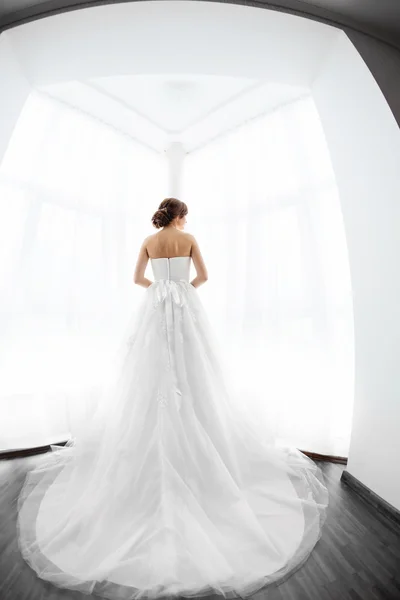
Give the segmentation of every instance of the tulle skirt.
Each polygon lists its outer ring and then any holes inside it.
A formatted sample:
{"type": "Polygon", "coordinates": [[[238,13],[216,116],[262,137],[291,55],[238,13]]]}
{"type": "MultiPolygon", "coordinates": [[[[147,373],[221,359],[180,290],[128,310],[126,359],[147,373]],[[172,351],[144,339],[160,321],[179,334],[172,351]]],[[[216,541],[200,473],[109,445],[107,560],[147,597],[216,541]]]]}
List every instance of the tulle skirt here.
{"type": "Polygon", "coordinates": [[[187,282],[162,280],[154,283],[145,291],[142,305],[130,321],[116,357],[114,379],[99,399],[96,410],[78,436],[64,448],[55,448],[28,474],[18,501],[18,539],[22,555],[38,576],[58,586],[120,600],[176,595],[191,597],[216,593],[226,597],[246,596],[273,582],[283,581],[306,560],[320,537],[328,503],[328,494],[321,471],[313,461],[294,448],[277,448],[268,436],[264,437],[232,400],[218,347],[196,289],[187,282]]]}

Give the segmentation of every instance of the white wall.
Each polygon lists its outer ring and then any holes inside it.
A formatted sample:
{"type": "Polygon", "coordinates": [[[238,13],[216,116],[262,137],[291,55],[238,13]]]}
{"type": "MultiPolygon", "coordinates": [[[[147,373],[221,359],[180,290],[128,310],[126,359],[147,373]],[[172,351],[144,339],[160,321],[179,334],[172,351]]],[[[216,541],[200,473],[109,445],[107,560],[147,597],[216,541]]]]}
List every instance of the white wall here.
{"type": "Polygon", "coordinates": [[[7,33],[0,34],[0,163],[7,148],[10,137],[17,121],[23,106],[31,90],[29,83],[24,74],[16,58],[7,33]]]}
{"type": "Polygon", "coordinates": [[[347,240],[354,298],[355,372],[355,400],[352,435],[347,468],[350,473],[396,508],[400,509],[400,481],[398,475],[400,452],[400,371],[398,363],[400,352],[400,284],[399,271],[400,249],[400,130],[379,88],[364,62],[344,33],[337,40],[323,69],[313,85],[313,95],[322,120],[340,193],[347,240]]]}

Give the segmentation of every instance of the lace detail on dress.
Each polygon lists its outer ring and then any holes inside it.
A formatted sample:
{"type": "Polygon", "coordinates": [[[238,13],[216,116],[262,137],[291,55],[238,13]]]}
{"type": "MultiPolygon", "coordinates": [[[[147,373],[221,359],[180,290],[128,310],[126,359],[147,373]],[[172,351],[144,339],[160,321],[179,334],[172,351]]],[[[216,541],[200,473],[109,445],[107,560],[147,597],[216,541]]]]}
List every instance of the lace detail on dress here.
{"type": "Polygon", "coordinates": [[[165,314],[162,311],[160,319],[160,331],[165,335],[167,332],[167,326],[165,314]]]}
{"type": "Polygon", "coordinates": [[[157,400],[158,404],[161,408],[165,408],[168,404],[168,401],[166,396],[159,390],[158,389],[157,396],[157,400]]]}
{"type": "Polygon", "coordinates": [[[171,363],[169,351],[167,346],[163,351],[165,359],[165,370],[169,372],[170,370],[171,372],[171,363]]]}

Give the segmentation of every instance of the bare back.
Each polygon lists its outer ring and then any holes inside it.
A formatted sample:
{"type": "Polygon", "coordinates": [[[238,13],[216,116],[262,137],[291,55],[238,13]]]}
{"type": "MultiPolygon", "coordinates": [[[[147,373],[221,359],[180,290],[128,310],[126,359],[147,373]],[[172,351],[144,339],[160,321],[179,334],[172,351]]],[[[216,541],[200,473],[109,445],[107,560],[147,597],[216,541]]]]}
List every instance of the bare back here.
{"type": "Polygon", "coordinates": [[[146,240],[146,248],[149,258],[167,258],[191,256],[193,241],[193,236],[184,232],[180,231],[173,227],[162,230],[150,236],[146,240]]]}
{"type": "Polygon", "coordinates": [[[160,231],[146,238],[143,243],[140,250],[135,269],[134,278],[135,283],[147,288],[152,282],[143,276],[149,259],[182,257],[191,257],[196,270],[197,276],[191,283],[194,287],[197,287],[209,279],[206,267],[197,242],[193,235],[184,232],[173,227],[166,227],[160,231]]]}

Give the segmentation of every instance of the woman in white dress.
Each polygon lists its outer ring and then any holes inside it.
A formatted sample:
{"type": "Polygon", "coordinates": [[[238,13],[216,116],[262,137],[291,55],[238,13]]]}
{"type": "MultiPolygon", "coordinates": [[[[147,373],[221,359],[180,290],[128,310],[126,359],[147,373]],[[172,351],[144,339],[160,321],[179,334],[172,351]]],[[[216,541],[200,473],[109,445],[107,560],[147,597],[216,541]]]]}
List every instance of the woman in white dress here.
{"type": "Polygon", "coordinates": [[[147,288],[141,306],[130,321],[120,348],[117,375],[99,402],[103,408],[88,421],[86,431],[66,447],[46,455],[44,462],[29,473],[19,498],[18,530],[21,554],[40,577],[57,585],[120,600],[173,595],[190,596],[218,593],[224,596],[248,595],[270,583],[282,581],[305,561],[320,537],[329,497],[317,464],[296,449],[276,448],[236,411],[230,397],[210,325],[196,289],[207,280],[207,270],[195,238],[183,231],[188,210],[184,203],[170,197],[163,201],[151,221],[160,231],[144,240],[136,265],[134,283],[147,288]],[[151,260],[154,282],[144,277],[147,261],[151,260]],[[198,275],[189,283],[191,260],[198,275]]]}

